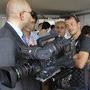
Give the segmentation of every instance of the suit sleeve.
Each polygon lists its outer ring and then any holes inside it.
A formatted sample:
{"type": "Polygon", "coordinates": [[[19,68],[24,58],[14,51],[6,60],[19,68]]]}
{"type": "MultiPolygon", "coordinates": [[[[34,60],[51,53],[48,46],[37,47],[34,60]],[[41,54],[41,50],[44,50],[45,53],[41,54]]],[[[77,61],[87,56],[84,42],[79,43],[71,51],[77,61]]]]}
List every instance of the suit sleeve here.
{"type": "Polygon", "coordinates": [[[0,38],[0,67],[7,66],[13,66],[15,63],[15,55],[14,52],[15,54],[14,49],[14,45],[13,41],[9,38],[5,38],[7,37],[3,38],[0,38]]]}

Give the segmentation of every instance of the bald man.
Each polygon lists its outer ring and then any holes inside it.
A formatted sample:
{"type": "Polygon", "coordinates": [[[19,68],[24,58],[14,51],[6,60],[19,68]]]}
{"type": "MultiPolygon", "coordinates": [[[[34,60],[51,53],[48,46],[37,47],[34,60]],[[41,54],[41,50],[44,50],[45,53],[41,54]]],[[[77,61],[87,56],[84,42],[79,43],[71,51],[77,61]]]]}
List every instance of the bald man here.
{"type": "MultiPolygon", "coordinates": [[[[22,36],[23,34],[21,30],[23,28],[27,26],[28,24],[32,19],[32,10],[28,3],[24,0],[9,0],[7,4],[6,13],[7,17],[7,21],[3,27],[1,28],[0,33],[0,71],[2,67],[6,67],[15,66],[15,64],[19,64],[22,63],[23,59],[24,58],[20,57],[19,53],[20,49],[20,46],[25,46],[25,44],[24,44],[22,36]]],[[[13,85],[13,88],[10,88],[2,84],[4,81],[5,83],[6,77],[4,76],[3,75],[2,71],[0,74],[0,90],[40,90],[39,87],[38,82],[32,78],[30,77],[26,77],[21,80],[20,80],[17,82],[15,88],[13,85]],[[1,81],[1,73],[2,73],[2,77],[4,77],[1,81]]],[[[13,76],[14,78],[14,75],[13,76]]]]}

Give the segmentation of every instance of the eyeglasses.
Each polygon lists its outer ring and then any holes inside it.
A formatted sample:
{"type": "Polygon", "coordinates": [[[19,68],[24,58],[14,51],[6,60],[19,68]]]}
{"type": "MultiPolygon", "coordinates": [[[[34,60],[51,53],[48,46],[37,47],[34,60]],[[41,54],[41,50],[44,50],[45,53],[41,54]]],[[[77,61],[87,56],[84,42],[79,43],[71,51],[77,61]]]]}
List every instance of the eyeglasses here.
{"type": "Polygon", "coordinates": [[[37,20],[37,13],[36,12],[32,10],[31,12],[26,11],[22,11],[24,12],[31,13],[29,14],[33,17],[31,18],[34,18],[36,22],[37,20]]]}
{"type": "Polygon", "coordinates": [[[23,14],[25,12],[30,14],[32,17],[32,10],[31,12],[27,11],[23,11],[23,14]]]}

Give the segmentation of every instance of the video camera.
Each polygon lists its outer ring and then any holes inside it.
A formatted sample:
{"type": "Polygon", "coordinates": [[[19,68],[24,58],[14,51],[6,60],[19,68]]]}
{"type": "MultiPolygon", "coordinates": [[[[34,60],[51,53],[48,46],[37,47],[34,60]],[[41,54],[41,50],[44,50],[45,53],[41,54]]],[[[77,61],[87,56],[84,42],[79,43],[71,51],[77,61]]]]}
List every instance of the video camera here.
{"type": "MultiPolygon", "coordinates": [[[[38,45],[27,48],[28,47],[23,47],[21,48],[21,52],[20,52],[22,56],[25,60],[24,60],[23,64],[18,65],[9,67],[3,67],[0,69],[1,73],[1,83],[7,86],[7,87],[14,88],[16,84],[17,81],[21,79],[23,79],[23,77],[26,77],[30,75],[34,75],[36,79],[42,82],[44,82],[49,79],[56,75],[56,74],[61,72],[61,68],[65,68],[68,67],[72,68],[73,65],[72,62],[73,47],[74,46],[72,41],[73,41],[72,39],[68,39],[68,40],[64,38],[63,39],[59,38],[55,38],[53,41],[46,43],[42,46],[39,44],[39,47],[38,45]]],[[[70,74],[71,72],[73,70],[70,70],[70,74]]],[[[40,42],[39,43],[43,42],[43,40],[40,42]]]]}

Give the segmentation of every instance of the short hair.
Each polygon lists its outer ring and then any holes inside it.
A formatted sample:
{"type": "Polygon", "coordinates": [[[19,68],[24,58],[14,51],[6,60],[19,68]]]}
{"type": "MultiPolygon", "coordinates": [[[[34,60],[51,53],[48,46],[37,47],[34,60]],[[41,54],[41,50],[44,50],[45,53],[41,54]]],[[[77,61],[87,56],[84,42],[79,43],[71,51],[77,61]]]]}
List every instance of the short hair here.
{"type": "Polygon", "coordinates": [[[55,25],[51,25],[51,29],[54,29],[55,27],[55,25]]]}
{"type": "Polygon", "coordinates": [[[69,15],[65,17],[65,21],[66,20],[73,18],[75,19],[77,23],[81,21],[79,20],[78,16],[74,15],[69,15]]]}
{"type": "Polygon", "coordinates": [[[58,21],[55,23],[55,26],[64,24],[63,25],[65,26],[66,29],[66,25],[65,21],[58,21]]]}
{"type": "Polygon", "coordinates": [[[89,34],[90,36],[90,26],[88,25],[86,25],[82,27],[81,33],[84,35],[85,35],[89,34]]]}
{"type": "Polygon", "coordinates": [[[47,22],[43,22],[42,27],[42,29],[46,29],[50,28],[50,24],[47,22]]]}

